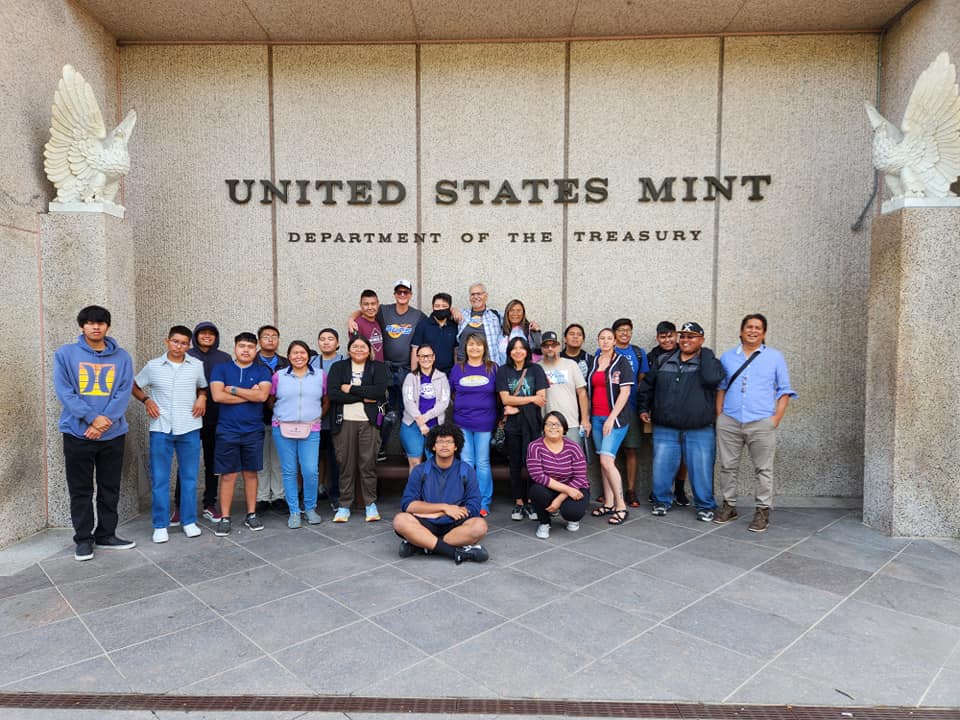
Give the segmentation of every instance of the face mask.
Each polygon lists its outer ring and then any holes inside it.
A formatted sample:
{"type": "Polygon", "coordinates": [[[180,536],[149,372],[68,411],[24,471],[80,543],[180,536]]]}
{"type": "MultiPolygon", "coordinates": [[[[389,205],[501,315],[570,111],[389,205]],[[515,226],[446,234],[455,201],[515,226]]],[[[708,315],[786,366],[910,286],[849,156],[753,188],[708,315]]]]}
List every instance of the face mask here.
{"type": "Polygon", "coordinates": [[[447,320],[451,318],[451,312],[449,309],[433,310],[432,317],[439,322],[447,320]]]}

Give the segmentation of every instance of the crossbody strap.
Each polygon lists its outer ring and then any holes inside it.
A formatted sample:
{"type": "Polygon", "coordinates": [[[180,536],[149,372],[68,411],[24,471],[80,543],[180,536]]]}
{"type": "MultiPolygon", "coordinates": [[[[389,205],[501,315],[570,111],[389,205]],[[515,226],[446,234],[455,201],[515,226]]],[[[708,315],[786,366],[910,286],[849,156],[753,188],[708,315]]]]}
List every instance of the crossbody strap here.
{"type": "Polygon", "coordinates": [[[760,350],[756,350],[739,368],[733,375],[729,380],[727,384],[728,389],[732,386],[735,380],[760,353],[760,350]]]}

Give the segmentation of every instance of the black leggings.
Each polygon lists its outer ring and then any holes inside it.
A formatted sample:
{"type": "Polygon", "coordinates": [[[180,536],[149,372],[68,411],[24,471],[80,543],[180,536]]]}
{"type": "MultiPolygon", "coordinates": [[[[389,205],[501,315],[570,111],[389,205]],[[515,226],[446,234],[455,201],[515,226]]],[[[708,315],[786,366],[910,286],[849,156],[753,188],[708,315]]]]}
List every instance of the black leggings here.
{"type": "MultiPolygon", "coordinates": [[[[555,492],[547,487],[536,483],[531,483],[529,490],[531,501],[536,511],[540,524],[550,524],[550,516],[545,509],[552,503],[559,493],[555,492]]],[[[579,500],[574,500],[568,497],[560,507],[560,515],[566,522],[575,522],[581,520],[586,513],[590,501],[588,488],[581,490],[583,497],[579,500]]]]}
{"type": "Polygon", "coordinates": [[[507,432],[505,436],[505,449],[509,464],[511,490],[514,500],[521,499],[524,503],[528,498],[528,489],[529,481],[523,474],[523,469],[526,464],[526,455],[528,444],[524,442],[521,434],[507,432]]]}

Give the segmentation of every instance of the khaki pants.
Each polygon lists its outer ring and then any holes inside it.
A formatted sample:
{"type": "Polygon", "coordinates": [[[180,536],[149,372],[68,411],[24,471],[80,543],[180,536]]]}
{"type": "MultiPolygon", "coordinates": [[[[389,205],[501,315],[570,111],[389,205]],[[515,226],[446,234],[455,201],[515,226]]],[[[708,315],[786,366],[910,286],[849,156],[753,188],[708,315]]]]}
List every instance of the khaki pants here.
{"type": "Polygon", "coordinates": [[[740,423],[725,414],[721,414],[716,423],[719,468],[718,489],[724,501],[731,506],[737,506],[737,476],[743,447],[746,446],[754,468],[756,483],[756,507],[771,508],[773,495],[772,485],[773,467],[777,441],[777,432],[770,417],[747,423],[740,423]]]}
{"type": "Polygon", "coordinates": [[[378,429],[368,422],[344,420],[340,431],[334,435],[334,447],[340,474],[340,507],[349,509],[353,506],[355,495],[355,484],[359,476],[364,504],[376,503],[377,494],[376,458],[380,442],[378,429]]]}

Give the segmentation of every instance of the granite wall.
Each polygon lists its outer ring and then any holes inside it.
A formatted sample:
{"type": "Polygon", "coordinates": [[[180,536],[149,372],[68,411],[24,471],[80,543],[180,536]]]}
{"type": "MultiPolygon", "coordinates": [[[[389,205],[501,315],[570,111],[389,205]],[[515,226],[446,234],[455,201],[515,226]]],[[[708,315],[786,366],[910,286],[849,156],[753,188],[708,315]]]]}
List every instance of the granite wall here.
{"type": "Polygon", "coordinates": [[[864,232],[849,231],[872,186],[868,127],[861,104],[875,96],[877,38],[865,35],[587,42],[401,46],[133,46],[120,49],[123,108],[136,107],[141,118],[132,148],[140,163],[125,185],[137,259],[139,363],[160,351],[159,341],[171,323],[214,319],[226,337],[275,318],[282,330],[281,346],[298,336],[313,342],[321,326],[343,327],[363,287],[374,287],[389,302],[394,280],[405,276],[414,281],[417,305],[443,289],[465,308],[468,284],[483,279],[498,310],[514,297],[524,299],[530,315],[552,330],[578,320],[591,336],[620,314],[634,318],[636,343],[650,346],[656,321],[696,319],[708,329],[708,344],[722,350],[734,343],[741,314],[761,310],[771,318],[770,342],[786,353],[800,397],[783,424],[778,493],[783,501],[859,497],[862,488],[863,356],[829,349],[864,341],[868,254],[864,232]],[[289,183],[287,201],[264,204],[262,180],[289,183]],[[229,196],[226,179],[255,179],[248,201],[241,182],[236,203],[229,196]],[[703,178],[733,176],[729,201],[703,178]],[[381,196],[380,180],[402,184],[406,197],[381,196]],[[752,199],[749,175],[770,175],[752,199]],[[666,177],[675,177],[672,202],[661,190],[666,177]]]}
{"type": "MultiPolygon", "coordinates": [[[[46,445],[60,440],[44,419],[59,408],[51,407],[45,391],[52,358],[43,340],[40,225],[38,216],[55,193],[43,174],[42,148],[48,138],[52,98],[63,65],[70,62],[91,83],[108,123],[116,117],[118,57],[115,42],[97,23],[72,4],[56,0],[5,0],[0,6],[0,122],[0,236],[5,271],[1,294],[4,310],[0,324],[0,341],[7,350],[4,362],[8,380],[0,385],[0,547],[51,525],[69,525],[69,515],[61,512],[65,497],[54,496],[61,490],[48,491],[46,445]]],[[[70,310],[59,342],[71,342],[79,332],[74,319],[79,307],[99,297],[70,297],[70,310]]],[[[62,455],[48,459],[49,463],[62,466],[62,455]]],[[[130,327],[114,329],[130,333],[130,327]]]]}

